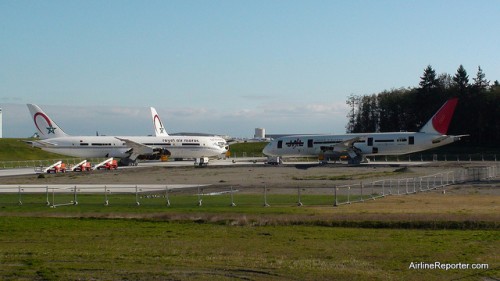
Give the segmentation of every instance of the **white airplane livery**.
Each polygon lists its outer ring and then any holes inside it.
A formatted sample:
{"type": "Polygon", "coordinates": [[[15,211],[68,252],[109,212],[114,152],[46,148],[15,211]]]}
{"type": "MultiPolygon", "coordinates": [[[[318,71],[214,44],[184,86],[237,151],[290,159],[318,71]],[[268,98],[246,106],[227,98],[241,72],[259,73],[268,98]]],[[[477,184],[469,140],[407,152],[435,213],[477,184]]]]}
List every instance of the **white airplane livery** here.
{"type": "Polygon", "coordinates": [[[342,155],[349,155],[352,163],[358,163],[362,161],[367,161],[366,156],[383,155],[399,155],[417,152],[434,148],[455,142],[465,135],[456,136],[446,135],[450,123],[458,100],[456,97],[447,101],[423,127],[419,132],[399,132],[377,133],[364,133],[337,135],[301,135],[289,136],[278,138],[272,141],[264,148],[263,153],[269,156],[292,157],[338,157],[342,155]]]}
{"type": "Polygon", "coordinates": [[[156,136],[72,136],[67,134],[45,113],[37,105],[31,104],[27,104],[28,108],[40,138],[41,139],[33,142],[34,145],[50,152],[66,155],[85,158],[96,157],[112,157],[121,158],[121,164],[128,165],[134,165],[138,156],[143,155],[148,155],[160,153],[176,158],[200,158],[217,156],[224,153],[229,149],[227,143],[223,138],[215,136],[169,136],[164,129],[160,119],[153,107],[152,110],[156,136]]]}

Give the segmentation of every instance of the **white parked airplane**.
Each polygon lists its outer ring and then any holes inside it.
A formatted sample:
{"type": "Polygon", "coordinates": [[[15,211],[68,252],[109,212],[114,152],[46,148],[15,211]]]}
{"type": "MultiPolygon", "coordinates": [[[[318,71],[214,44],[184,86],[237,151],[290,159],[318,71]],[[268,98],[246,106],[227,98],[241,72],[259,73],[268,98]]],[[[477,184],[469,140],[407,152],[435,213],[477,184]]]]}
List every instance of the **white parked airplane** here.
{"type": "Polygon", "coordinates": [[[430,149],[452,143],[467,135],[453,136],[446,135],[450,123],[458,100],[456,97],[447,101],[436,113],[422,128],[419,132],[399,132],[377,133],[364,133],[337,135],[303,135],[287,136],[276,139],[272,141],[264,148],[263,153],[268,156],[293,157],[332,157],[337,158],[342,155],[348,155],[351,159],[351,163],[358,163],[362,161],[366,161],[366,156],[383,155],[401,155],[430,149]]]}
{"type": "MultiPolygon", "coordinates": [[[[45,113],[37,106],[37,105],[31,104],[27,104],[30,113],[41,140],[33,141],[33,145],[50,152],[66,155],[85,158],[98,157],[112,157],[121,158],[120,163],[126,165],[134,165],[138,156],[159,153],[165,154],[175,158],[202,158],[216,156],[227,152],[228,148],[226,141],[222,138],[214,136],[207,137],[201,136],[170,136],[166,135],[152,136],[72,136],[67,134],[45,113]]],[[[163,127],[158,117],[159,127],[163,127]]]]}

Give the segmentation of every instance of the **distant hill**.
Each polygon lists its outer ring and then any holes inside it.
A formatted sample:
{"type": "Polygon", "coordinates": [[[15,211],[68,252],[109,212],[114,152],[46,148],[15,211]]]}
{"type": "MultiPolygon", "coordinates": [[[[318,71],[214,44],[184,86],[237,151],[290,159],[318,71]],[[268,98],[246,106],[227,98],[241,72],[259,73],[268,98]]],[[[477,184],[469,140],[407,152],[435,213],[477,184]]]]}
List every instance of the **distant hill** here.
{"type": "Polygon", "coordinates": [[[0,138],[0,161],[18,161],[31,160],[54,159],[60,159],[61,157],[68,158],[72,158],[67,156],[62,156],[58,154],[50,153],[37,148],[33,147],[29,144],[25,142],[32,140],[30,139],[4,138],[0,138]]]}
{"type": "Polygon", "coordinates": [[[269,142],[241,142],[243,143],[239,143],[231,144],[230,147],[231,156],[237,156],[241,157],[244,153],[249,157],[258,156],[262,156],[262,151],[267,144],[269,142]]]}

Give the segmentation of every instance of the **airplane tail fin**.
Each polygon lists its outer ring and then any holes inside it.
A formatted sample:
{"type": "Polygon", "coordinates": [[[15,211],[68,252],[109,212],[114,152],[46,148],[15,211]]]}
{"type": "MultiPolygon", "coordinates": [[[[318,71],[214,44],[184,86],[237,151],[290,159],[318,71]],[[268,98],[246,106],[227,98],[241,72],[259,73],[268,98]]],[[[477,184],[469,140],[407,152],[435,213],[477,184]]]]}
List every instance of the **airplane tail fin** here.
{"type": "Polygon", "coordinates": [[[452,98],[447,101],[434,115],[420,130],[420,132],[426,133],[446,135],[454,113],[456,106],[458,102],[458,98],[452,98]]]}
{"type": "Polygon", "coordinates": [[[62,137],[69,136],[44,112],[43,112],[41,108],[34,104],[26,104],[29,110],[34,123],[38,133],[41,139],[45,139],[58,137],[62,137]]]}
{"type": "Polygon", "coordinates": [[[151,107],[151,112],[153,123],[154,128],[155,132],[155,136],[169,136],[165,129],[161,120],[154,107],[151,107]]]}

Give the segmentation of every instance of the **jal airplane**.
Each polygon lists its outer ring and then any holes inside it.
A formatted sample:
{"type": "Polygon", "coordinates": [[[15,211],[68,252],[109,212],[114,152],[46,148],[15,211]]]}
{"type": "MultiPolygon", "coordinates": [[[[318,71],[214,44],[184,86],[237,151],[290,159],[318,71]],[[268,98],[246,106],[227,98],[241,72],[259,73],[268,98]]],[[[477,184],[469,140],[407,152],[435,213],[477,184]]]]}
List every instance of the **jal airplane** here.
{"type": "Polygon", "coordinates": [[[44,112],[37,105],[31,104],[27,104],[29,110],[34,123],[41,140],[34,141],[33,145],[50,152],[66,155],[85,158],[100,157],[114,157],[119,158],[122,165],[135,165],[137,157],[141,155],[149,155],[158,153],[165,154],[171,157],[178,158],[193,158],[197,159],[201,158],[217,156],[228,151],[228,146],[226,142],[223,138],[214,136],[207,137],[201,136],[170,136],[165,132],[162,124],[159,118],[152,120],[158,120],[159,128],[163,128],[163,130],[155,130],[156,136],[72,136],[67,134],[44,112]]]}
{"type": "Polygon", "coordinates": [[[359,163],[363,161],[367,161],[366,156],[385,155],[400,155],[412,153],[430,149],[452,143],[467,135],[454,136],[446,134],[458,101],[457,97],[447,101],[423,127],[419,132],[399,132],[377,133],[367,133],[336,135],[301,135],[289,136],[278,138],[272,141],[264,148],[263,153],[268,156],[293,157],[325,157],[329,156],[334,158],[343,155],[348,155],[351,159],[350,163],[359,163]]]}

